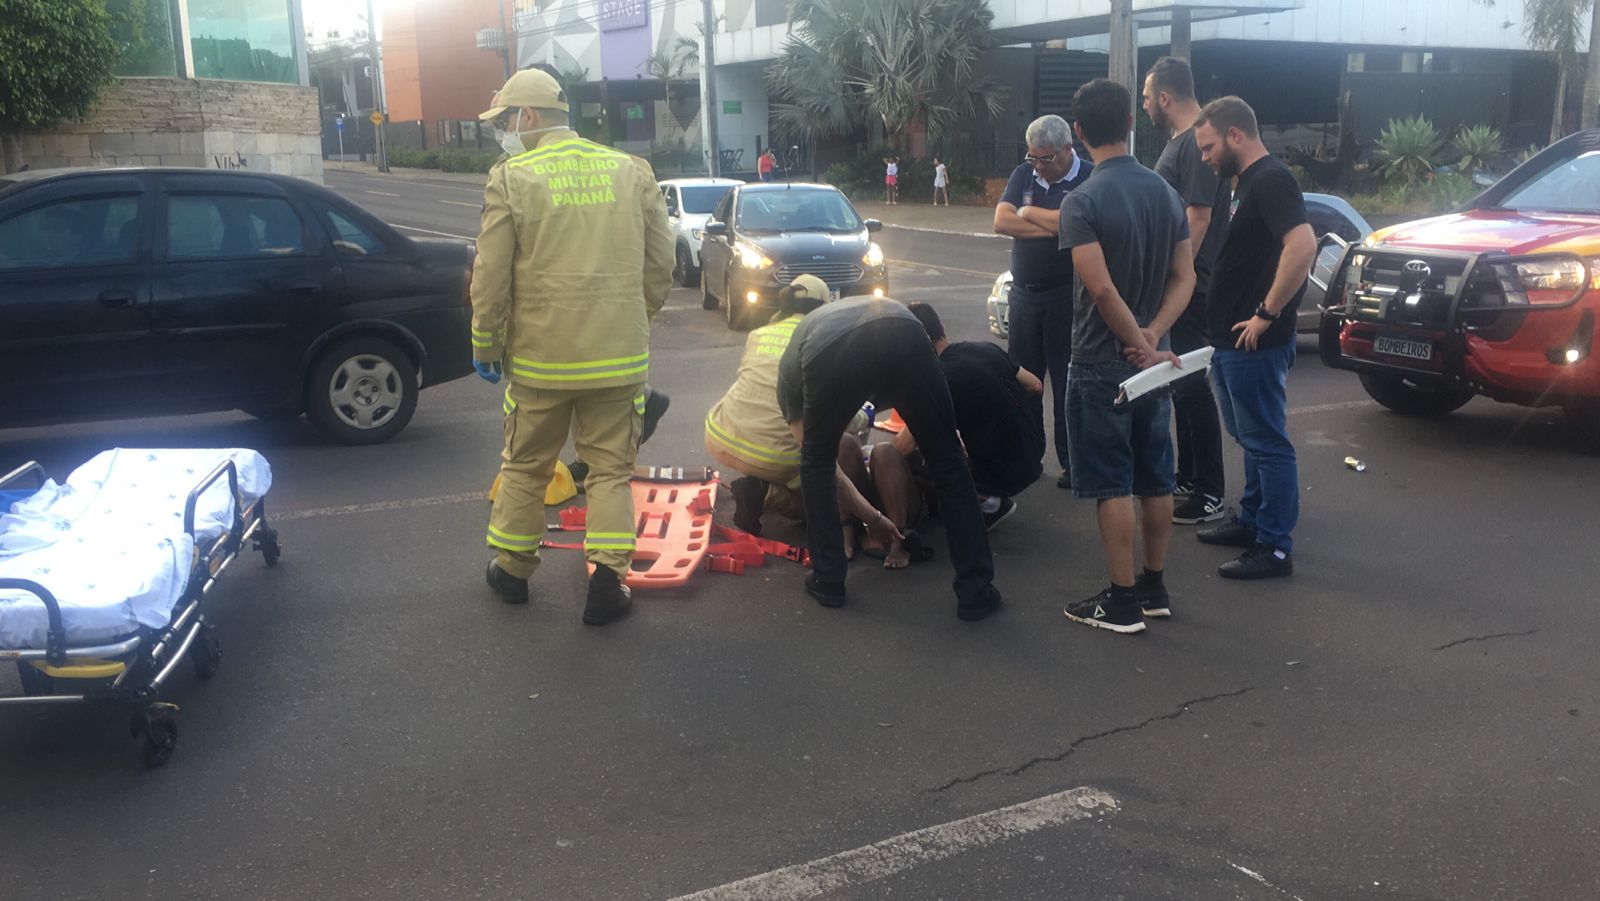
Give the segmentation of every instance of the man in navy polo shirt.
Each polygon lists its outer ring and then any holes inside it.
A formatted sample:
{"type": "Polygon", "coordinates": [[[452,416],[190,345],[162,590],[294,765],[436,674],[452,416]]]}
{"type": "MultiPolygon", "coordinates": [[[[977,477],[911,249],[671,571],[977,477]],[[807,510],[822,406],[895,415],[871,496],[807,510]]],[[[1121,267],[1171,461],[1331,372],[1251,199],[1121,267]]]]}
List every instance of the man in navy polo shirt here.
{"type": "MultiPolygon", "coordinates": [[[[1088,179],[1093,165],[1073,152],[1071,129],[1062,117],[1047,114],[1031,123],[1026,132],[1028,152],[1024,162],[1013,172],[1001,201],[996,205],[994,232],[1014,238],[1011,253],[1012,286],[1009,314],[1009,342],[1012,359],[1040,379],[1049,378],[1054,406],[1054,445],[1062,471],[1057,487],[1071,488],[1067,433],[1066,398],[1067,370],[1072,356],[1073,270],[1071,252],[1059,249],[1059,210],[1067,194],[1088,179]]],[[[1043,398],[1036,401],[1038,444],[1043,444],[1043,398]]]]}

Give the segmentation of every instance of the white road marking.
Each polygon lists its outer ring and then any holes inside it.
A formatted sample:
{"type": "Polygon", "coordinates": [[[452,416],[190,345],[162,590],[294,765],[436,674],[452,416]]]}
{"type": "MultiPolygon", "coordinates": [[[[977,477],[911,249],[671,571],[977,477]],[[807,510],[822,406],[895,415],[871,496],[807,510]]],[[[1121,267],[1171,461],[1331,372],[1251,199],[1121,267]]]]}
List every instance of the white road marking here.
{"type": "Polygon", "coordinates": [[[1081,787],[905,834],[806,863],[791,866],[673,899],[677,901],[724,901],[728,899],[760,899],[766,901],[810,898],[882,879],[913,868],[1049,828],[1083,820],[1118,809],[1117,801],[1105,792],[1089,787],[1081,787]]]}
{"type": "Polygon", "coordinates": [[[1000,273],[992,272],[987,272],[948,266],[940,264],[892,259],[887,260],[887,262],[898,265],[914,267],[923,267],[931,269],[937,272],[954,272],[984,277],[987,280],[991,281],[1000,273]]]}
{"type": "Polygon", "coordinates": [[[1297,901],[1305,901],[1298,896],[1289,892],[1270,882],[1258,872],[1228,861],[1230,866],[1259,883],[1297,901]]]}
{"type": "Polygon", "coordinates": [[[476,236],[463,235],[436,231],[428,229],[390,223],[393,227],[404,230],[441,237],[465,239],[466,240],[476,240],[476,236]]]}
{"type": "Polygon", "coordinates": [[[291,510],[269,514],[269,521],[290,521],[358,514],[391,511],[457,504],[475,501],[487,502],[487,492],[468,493],[363,504],[291,510]]]}
{"type": "Polygon", "coordinates": [[[461,206],[476,209],[481,209],[482,205],[481,203],[471,203],[447,200],[439,200],[438,202],[445,204],[461,206]]]}
{"type": "Polygon", "coordinates": [[[1375,405],[1376,401],[1368,400],[1358,400],[1292,408],[1286,411],[1288,415],[1299,415],[1330,412],[1351,409],[1356,409],[1375,405]]]}
{"type": "Polygon", "coordinates": [[[364,193],[395,198],[401,197],[402,195],[395,193],[376,191],[368,189],[364,193]]]}

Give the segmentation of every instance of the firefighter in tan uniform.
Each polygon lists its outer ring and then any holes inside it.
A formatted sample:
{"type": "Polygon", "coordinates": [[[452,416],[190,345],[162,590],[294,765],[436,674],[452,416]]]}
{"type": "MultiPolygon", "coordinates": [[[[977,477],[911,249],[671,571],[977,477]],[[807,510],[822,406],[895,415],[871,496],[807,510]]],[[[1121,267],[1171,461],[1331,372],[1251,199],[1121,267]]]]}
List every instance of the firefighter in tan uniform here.
{"type": "Polygon", "coordinates": [[[636,534],[630,482],[640,436],[650,353],[650,322],[668,298],[674,244],[654,172],[645,161],[581,138],[568,127],[568,101],[556,80],[538,69],[513,74],[481,119],[496,122],[507,157],[490,170],[471,289],[474,368],[491,383],[508,378],[500,487],[491,514],[486,542],[498,552],[487,569],[487,583],[507,602],[525,603],[545,529],[545,491],[569,434],[590,470],[585,482],[589,503],[584,555],[593,566],[583,621],[598,626],[626,616],[632,603],[623,580],[630,569],[636,534]]]}

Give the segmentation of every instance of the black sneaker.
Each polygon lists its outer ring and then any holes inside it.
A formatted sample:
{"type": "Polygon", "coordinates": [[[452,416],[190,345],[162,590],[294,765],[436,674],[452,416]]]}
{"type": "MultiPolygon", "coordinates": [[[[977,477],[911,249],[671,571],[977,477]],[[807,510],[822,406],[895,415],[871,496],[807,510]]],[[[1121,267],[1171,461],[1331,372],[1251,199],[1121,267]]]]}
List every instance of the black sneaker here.
{"type": "Polygon", "coordinates": [[[1256,530],[1246,526],[1238,519],[1237,515],[1230,515],[1225,522],[1220,525],[1195,532],[1197,539],[1202,543],[1209,545],[1244,548],[1252,548],[1256,542],[1256,530]]]}
{"type": "Polygon", "coordinates": [[[1153,618],[1165,618],[1171,616],[1170,599],[1168,592],[1160,575],[1146,571],[1139,574],[1134,587],[1136,596],[1143,616],[1153,618]]]}
{"type": "Polygon", "coordinates": [[[609,567],[601,566],[596,568],[589,581],[586,606],[582,618],[585,624],[600,626],[622,619],[631,612],[631,591],[609,567]]]}
{"type": "Polygon", "coordinates": [[[1228,514],[1221,498],[1197,492],[1189,495],[1174,506],[1173,523],[1188,525],[1217,521],[1222,519],[1228,514]]]}
{"type": "Polygon", "coordinates": [[[1070,620],[1090,626],[1109,630],[1123,634],[1133,634],[1147,630],[1138,603],[1114,603],[1111,598],[1111,589],[1107,588],[1093,597],[1068,604],[1064,610],[1065,616],[1070,620]]]}
{"type": "Polygon", "coordinates": [[[661,392],[647,389],[641,432],[639,441],[641,445],[650,439],[662,418],[670,406],[671,400],[669,396],[661,392]]]}
{"type": "Polygon", "coordinates": [[[1001,608],[1003,601],[1000,592],[993,585],[989,585],[981,598],[973,603],[963,600],[958,603],[957,615],[960,620],[967,621],[977,621],[985,618],[1001,608]]]}
{"type": "Polygon", "coordinates": [[[986,531],[991,531],[1017,511],[1018,505],[1009,498],[999,498],[999,508],[993,513],[983,513],[986,531]]]}
{"type": "Polygon", "coordinates": [[[818,580],[814,573],[807,576],[804,583],[805,590],[820,604],[825,607],[836,608],[844,606],[846,602],[845,586],[843,582],[827,582],[818,580]]]}
{"type": "Polygon", "coordinates": [[[729,486],[735,502],[734,522],[737,528],[752,535],[761,536],[762,525],[761,520],[764,509],[764,501],[769,485],[763,480],[746,476],[735,480],[729,486]]]}
{"type": "Polygon", "coordinates": [[[1068,490],[1072,489],[1072,479],[1070,471],[1063,471],[1056,481],[1056,485],[1059,489],[1068,490]]]}
{"type": "Polygon", "coordinates": [[[486,574],[487,584],[504,602],[514,604],[526,604],[529,599],[527,579],[516,579],[499,568],[495,560],[491,559],[488,564],[486,574]]]}
{"type": "Polygon", "coordinates": [[[1183,481],[1178,481],[1173,495],[1176,500],[1181,501],[1196,493],[1194,485],[1183,481]]]}
{"type": "Polygon", "coordinates": [[[1225,578],[1237,580],[1252,580],[1287,577],[1292,575],[1293,569],[1292,555],[1263,544],[1256,544],[1247,550],[1238,558],[1219,567],[1219,575],[1225,578]]]}

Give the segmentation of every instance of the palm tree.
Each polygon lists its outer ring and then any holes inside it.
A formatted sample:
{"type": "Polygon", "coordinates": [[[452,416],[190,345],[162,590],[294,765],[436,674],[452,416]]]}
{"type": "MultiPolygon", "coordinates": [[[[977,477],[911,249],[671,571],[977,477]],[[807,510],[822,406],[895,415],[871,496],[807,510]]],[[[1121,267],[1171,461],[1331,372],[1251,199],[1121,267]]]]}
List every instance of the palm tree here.
{"type": "Polygon", "coordinates": [[[775,124],[783,131],[808,140],[844,133],[869,123],[881,124],[891,145],[900,146],[908,130],[919,125],[936,135],[947,132],[960,118],[976,115],[996,117],[1003,109],[1004,87],[993,78],[976,76],[977,63],[991,44],[989,28],[994,16],[984,0],[795,0],[790,11],[791,35],[767,75],[775,124]]]}
{"type": "MultiPolygon", "coordinates": [[[[1569,78],[1580,71],[1580,40],[1586,15],[1590,21],[1587,61],[1584,70],[1583,108],[1580,117],[1581,128],[1593,128],[1600,124],[1600,4],[1590,0],[1524,0],[1524,31],[1532,48],[1552,54],[1558,65],[1558,81],[1551,134],[1552,141],[1562,137],[1566,91],[1569,78]]],[[[1494,5],[1495,0],[1481,0],[1487,5],[1494,5]]]]}
{"type": "Polygon", "coordinates": [[[678,37],[670,51],[660,51],[645,58],[642,65],[649,76],[663,83],[664,100],[667,106],[667,114],[671,115],[672,85],[673,80],[682,80],[689,68],[699,66],[700,56],[698,41],[690,38],[678,37]]]}

